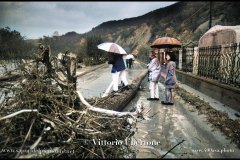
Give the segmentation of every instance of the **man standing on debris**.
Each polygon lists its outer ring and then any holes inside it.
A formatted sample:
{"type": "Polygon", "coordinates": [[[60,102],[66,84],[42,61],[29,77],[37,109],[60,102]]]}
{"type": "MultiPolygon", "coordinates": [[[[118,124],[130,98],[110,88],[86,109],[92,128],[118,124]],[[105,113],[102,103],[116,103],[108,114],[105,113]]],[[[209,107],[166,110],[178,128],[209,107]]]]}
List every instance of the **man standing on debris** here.
{"type": "Polygon", "coordinates": [[[118,90],[119,77],[124,84],[124,88],[126,89],[129,89],[128,83],[126,75],[126,73],[125,68],[126,70],[125,64],[123,59],[123,55],[115,53],[109,52],[108,51],[109,57],[109,59],[108,64],[112,64],[112,71],[111,69],[112,77],[112,81],[111,83],[105,92],[102,97],[104,97],[108,95],[112,88],[113,92],[119,91],[118,90]]]}
{"type": "Polygon", "coordinates": [[[149,83],[150,94],[150,98],[147,98],[147,100],[159,100],[159,94],[158,81],[160,77],[160,73],[161,67],[158,57],[156,49],[154,52],[153,50],[150,56],[151,60],[149,64],[148,63],[149,79],[150,85],[149,83]]]}
{"type": "Polygon", "coordinates": [[[176,77],[175,68],[176,70],[176,65],[175,60],[176,62],[176,57],[174,53],[172,52],[167,52],[166,55],[166,74],[164,78],[166,80],[164,81],[165,87],[165,101],[161,101],[162,104],[171,105],[175,104],[173,102],[173,91],[175,87],[177,81],[176,77]]]}
{"type": "Polygon", "coordinates": [[[46,46],[43,45],[40,45],[39,47],[41,50],[42,51],[39,56],[40,56],[40,58],[41,62],[45,64],[47,68],[47,72],[48,74],[51,73],[52,70],[52,66],[50,60],[50,53],[49,46],[44,47],[46,46]]]}

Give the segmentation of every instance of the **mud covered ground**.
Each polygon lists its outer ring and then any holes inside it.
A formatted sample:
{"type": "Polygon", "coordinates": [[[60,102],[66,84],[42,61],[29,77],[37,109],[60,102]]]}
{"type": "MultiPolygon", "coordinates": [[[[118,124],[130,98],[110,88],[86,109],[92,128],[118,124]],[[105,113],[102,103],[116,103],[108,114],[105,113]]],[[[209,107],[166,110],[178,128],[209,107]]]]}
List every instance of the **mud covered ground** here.
{"type": "MultiPolygon", "coordinates": [[[[136,96],[124,110],[130,110],[133,106],[141,104],[145,107],[148,112],[146,114],[147,119],[139,121],[137,125],[137,129],[132,141],[132,146],[134,146],[137,154],[136,158],[210,158],[238,158],[240,149],[235,142],[230,139],[227,135],[209,121],[209,116],[206,112],[208,111],[212,113],[212,107],[206,108],[205,111],[199,112],[194,103],[197,102],[203,106],[209,104],[200,100],[198,96],[195,96],[195,100],[193,94],[180,88],[177,88],[175,94],[174,105],[171,106],[167,105],[162,105],[161,102],[164,98],[164,86],[160,82],[159,85],[160,101],[150,101],[146,100],[149,95],[149,82],[145,79],[142,83],[140,88],[136,96]]],[[[228,115],[219,111],[214,111],[219,115],[223,114],[227,117],[228,115]]],[[[224,120],[232,121],[229,117],[224,120]]],[[[236,132],[233,127],[231,132],[236,132]]]]}
{"type": "MultiPolygon", "coordinates": [[[[239,150],[233,147],[235,143],[239,149],[239,128],[240,126],[239,118],[235,120],[230,119],[227,113],[221,112],[212,108],[209,104],[201,100],[187,91],[181,88],[176,88],[176,97],[174,106],[161,105],[160,102],[163,98],[163,88],[160,87],[160,101],[148,101],[146,99],[149,95],[148,85],[150,84],[145,81],[139,88],[137,95],[130,102],[126,109],[131,110],[132,107],[140,104],[144,106],[148,112],[146,114],[147,119],[139,121],[134,137],[131,141],[129,145],[136,147],[136,158],[161,158],[178,143],[179,145],[166,155],[166,158],[234,158],[238,157],[239,150]],[[222,150],[226,149],[228,153],[220,153],[215,150],[222,150]]],[[[98,116],[91,113],[80,112],[74,105],[74,100],[64,97],[59,99],[59,95],[49,94],[56,89],[46,83],[45,87],[41,85],[42,96],[36,96],[36,88],[34,84],[41,84],[43,81],[28,79],[34,83],[25,87],[28,92],[22,92],[20,97],[24,104],[19,105],[10,111],[9,108],[4,108],[7,114],[0,114],[3,116],[12,113],[21,109],[27,105],[30,109],[34,108],[30,100],[31,96],[36,98],[35,101],[40,105],[39,109],[45,114],[37,114],[37,118],[34,118],[36,114],[24,113],[11,119],[3,120],[1,124],[3,131],[0,135],[2,139],[1,143],[3,147],[9,146],[10,149],[17,149],[31,146],[32,147],[41,146],[39,139],[50,142],[48,146],[53,145],[56,140],[63,139],[63,143],[58,141],[58,150],[68,149],[70,151],[74,150],[74,154],[56,154],[47,157],[66,157],[75,158],[84,153],[83,158],[108,157],[109,149],[111,149],[111,155],[116,158],[120,155],[127,151],[129,146],[108,146],[101,145],[95,146],[93,139],[97,140],[112,139],[119,139],[130,133],[125,129],[126,125],[117,119],[106,121],[109,117],[98,116]],[[89,139],[88,144],[84,146],[82,140],[89,139]],[[55,101],[48,103],[49,97],[55,101]],[[15,127],[19,136],[15,136],[15,127]],[[10,125],[3,125],[5,121],[10,125]],[[99,136],[95,133],[102,132],[99,136]],[[72,105],[66,108],[66,104],[72,105]],[[17,139],[8,139],[14,137],[17,139]],[[85,127],[84,131],[81,127],[85,127]]],[[[100,98],[90,99],[92,105],[97,104],[106,108],[115,110],[118,103],[119,97],[123,101],[132,90],[122,90],[110,97],[112,101],[100,98]]],[[[81,79],[85,77],[84,84],[99,94],[101,90],[97,91],[96,86],[89,81],[100,83],[99,79],[102,74],[102,81],[105,79],[104,74],[110,74],[107,67],[106,70],[91,70],[91,74],[84,75],[81,79]]],[[[16,154],[4,153],[4,157],[10,157],[14,158],[16,154]]],[[[139,68],[140,70],[136,67],[128,73],[135,71],[139,74],[143,68],[139,68]]],[[[70,96],[72,93],[65,92],[65,96],[70,96]]]]}
{"type": "Polygon", "coordinates": [[[214,127],[218,129],[226,135],[232,142],[236,143],[239,148],[240,148],[240,120],[239,118],[235,120],[231,119],[226,112],[222,112],[217,110],[213,108],[207,103],[195,96],[188,92],[184,89],[179,87],[176,88],[176,93],[180,96],[181,96],[183,100],[187,103],[191,104],[194,107],[189,110],[192,111],[197,110],[198,112],[198,114],[202,114],[207,115],[206,117],[209,123],[214,127]]]}
{"type": "MultiPolygon", "coordinates": [[[[177,146],[169,153],[164,158],[234,158],[238,157],[239,149],[237,149],[235,145],[236,143],[219,128],[224,126],[219,125],[217,118],[222,118],[226,121],[231,122],[235,122],[239,120],[233,120],[227,116],[228,114],[214,109],[207,103],[201,100],[200,98],[181,88],[176,88],[175,105],[173,106],[160,105],[162,104],[160,102],[163,98],[164,87],[159,82],[160,101],[146,101],[146,98],[149,97],[149,84],[145,78],[140,87],[137,94],[126,107],[123,111],[129,111],[137,105],[143,105],[146,109],[147,113],[146,114],[149,119],[141,120],[139,122],[134,137],[131,142],[131,144],[135,149],[137,154],[136,158],[160,158],[166,154],[173,147],[179,143],[183,142],[177,146]],[[208,119],[211,118],[217,123],[214,126],[208,119]],[[219,116],[223,114],[225,116],[217,117],[211,117],[212,113],[219,116]],[[201,106],[203,110],[198,110],[201,106]]],[[[96,87],[94,80],[99,83],[108,81],[107,75],[109,75],[109,69],[97,70],[83,76],[82,79],[87,86],[85,84],[85,88],[94,89],[98,96],[101,91],[101,87],[96,87]],[[99,91],[94,88],[98,88],[99,88],[99,91]]],[[[139,66],[141,68],[137,68],[127,71],[131,74],[139,69],[144,69],[139,66]]],[[[112,97],[114,102],[117,98],[117,97],[126,92],[124,92],[112,97]]],[[[237,132],[235,131],[233,127],[231,132],[237,132]]],[[[104,88],[103,89],[107,87],[109,81],[104,88]]]]}

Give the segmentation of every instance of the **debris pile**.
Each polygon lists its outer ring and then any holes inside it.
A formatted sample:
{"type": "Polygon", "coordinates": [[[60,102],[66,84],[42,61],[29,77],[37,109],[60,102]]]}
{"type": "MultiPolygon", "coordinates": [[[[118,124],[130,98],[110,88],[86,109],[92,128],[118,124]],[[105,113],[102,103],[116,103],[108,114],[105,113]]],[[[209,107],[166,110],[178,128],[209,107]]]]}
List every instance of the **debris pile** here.
{"type": "Polygon", "coordinates": [[[236,143],[239,149],[240,147],[240,120],[239,118],[235,120],[230,119],[227,113],[219,111],[213,108],[207,103],[195,96],[189,93],[185,90],[183,88],[177,87],[176,88],[176,93],[180,96],[181,96],[183,100],[197,108],[199,114],[202,114],[207,115],[207,119],[213,127],[218,129],[223,133],[229,138],[230,138],[232,142],[236,143]]]}
{"type": "Polygon", "coordinates": [[[59,70],[55,67],[54,63],[51,59],[51,64],[37,61],[25,61],[16,70],[19,76],[11,81],[6,81],[1,83],[2,101],[0,104],[0,158],[93,158],[135,158],[135,153],[129,142],[134,134],[137,118],[142,112],[141,106],[134,112],[120,112],[108,109],[120,102],[104,103],[105,109],[100,106],[87,101],[82,97],[81,92],[74,90],[73,81],[69,81],[69,72],[62,72],[61,75],[68,74],[65,77],[66,81],[64,83],[59,77],[59,70]]]}

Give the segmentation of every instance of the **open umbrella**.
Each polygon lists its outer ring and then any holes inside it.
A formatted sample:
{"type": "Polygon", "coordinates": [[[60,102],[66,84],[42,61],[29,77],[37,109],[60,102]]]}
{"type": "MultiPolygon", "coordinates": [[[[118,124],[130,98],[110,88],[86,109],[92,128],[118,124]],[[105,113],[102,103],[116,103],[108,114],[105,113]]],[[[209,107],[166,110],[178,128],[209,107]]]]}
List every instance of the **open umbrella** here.
{"type": "Polygon", "coordinates": [[[99,49],[109,52],[120,54],[127,54],[126,52],[122,47],[115,43],[111,42],[106,42],[102,43],[97,46],[98,48],[99,49]]]}
{"type": "Polygon", "coordinates": [[[134,59],[134,56],[132,54],[128,54],[127,56],[126,54],[126,59],[132,59],[130,58],[134,59]]]}
{"type": "Polygon", "coordinates": [[[157,39],[151,44],[151,48],[168,48],[181,47],[181,42],[174,38],[170,37],[162,37],[157,39]]]}

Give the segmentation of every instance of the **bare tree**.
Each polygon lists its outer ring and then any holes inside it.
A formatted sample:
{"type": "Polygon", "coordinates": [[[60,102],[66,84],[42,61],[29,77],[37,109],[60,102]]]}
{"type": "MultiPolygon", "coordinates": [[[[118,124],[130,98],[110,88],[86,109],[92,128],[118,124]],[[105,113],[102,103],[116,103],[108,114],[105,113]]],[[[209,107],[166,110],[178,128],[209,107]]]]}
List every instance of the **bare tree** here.
{"type": "Polygon", "coordinates": [[[59,32],[58,31],[54,31],[54,34],[53,32],[52,37],[59,36],[59,32]]]}

